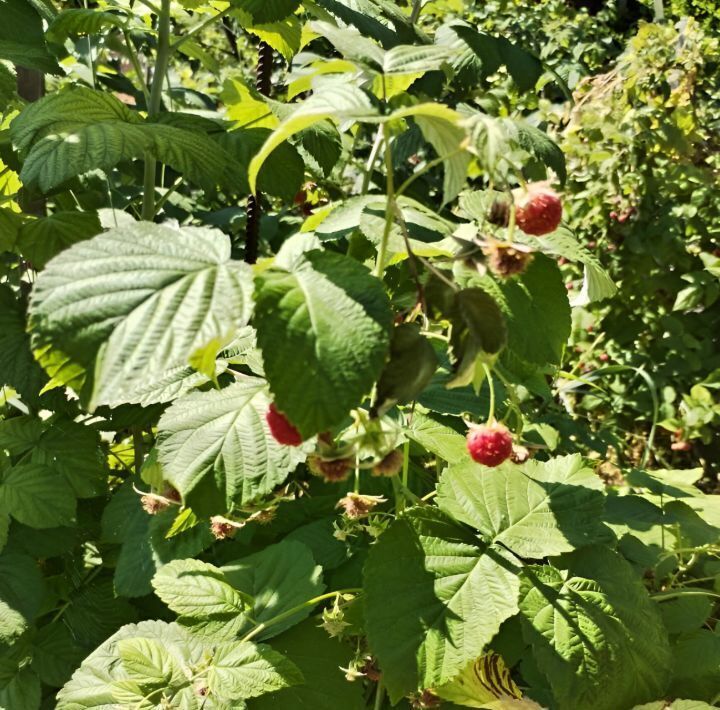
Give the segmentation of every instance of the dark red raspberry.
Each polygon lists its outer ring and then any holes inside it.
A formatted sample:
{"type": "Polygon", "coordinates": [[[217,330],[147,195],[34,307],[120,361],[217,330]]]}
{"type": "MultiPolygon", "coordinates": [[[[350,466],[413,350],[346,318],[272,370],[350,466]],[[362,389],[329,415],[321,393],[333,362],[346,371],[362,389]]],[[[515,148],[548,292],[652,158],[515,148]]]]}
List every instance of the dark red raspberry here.
{"type": "Polygon", "coordinates": [[[299,446],[303,441],[302,437],[298,430],[291,424],[285,415],[277,410],[273,402],[266,412],[266,419],[272,435],[278,443],[291,446],[299,446]]]}
{"type": "Polygon", "coordinates": [[[562,203],[560,197],[555,191],[543,184],[530,185],[525,192],[516,192],[516,223],[523,232],[536,236],[545,235],[556,230],[562,220],[562,203]]]}
{"type": "Polygon", "coordinates": [[[489,424],[475,426],[470,429],[467,436],[467,448],[474,461],[489,467],[497,466],[506,460],[512,455],[513,449],[512,437],[508,429],[502,424],[496,422],[489,424]]]}

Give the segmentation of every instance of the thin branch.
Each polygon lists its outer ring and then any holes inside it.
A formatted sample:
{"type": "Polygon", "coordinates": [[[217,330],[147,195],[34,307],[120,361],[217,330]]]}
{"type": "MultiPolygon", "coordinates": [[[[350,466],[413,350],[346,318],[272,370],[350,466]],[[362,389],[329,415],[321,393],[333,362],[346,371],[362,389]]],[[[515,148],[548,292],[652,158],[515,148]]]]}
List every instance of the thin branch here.
{"type": "Polygon", "coordinates": [[[252,630],[241,639],[242,642],[249,641],[267,628],[295,615],[299,612],[308,607],[312,607],[321,602],[334,597],[336,598],[346,594],[357,594],[363,590],[359,588],[349,588],[323,594],[308,600],[255,626],[252,630]]]}
{"type": "Polygon", "coordinates": [[[218,20],[222,19],[232,8],[231,6],[204,20],[186,32],[180,37],[173,42],[170,46],[170,52],[173,53],[184,43],[192,37],[200,32],[218,20]]]}
{"type": "Polygon", "coordinates": [[[128,51],[129,57],[139,81],[141,89],[145,99],[146,107],[149,107],[150,101],[150,93],[149,88],[145,80],[145,75],[134,47],[129,33],[127,30],[123,30],[123,35],[128,51]]]}
{"type": "Polygon", "coordinates": [[[413,0],[413,4],[410,17],[410,21],[412,24],[416,24],[419,18],[422,8],[422,0],[413,0]]]}

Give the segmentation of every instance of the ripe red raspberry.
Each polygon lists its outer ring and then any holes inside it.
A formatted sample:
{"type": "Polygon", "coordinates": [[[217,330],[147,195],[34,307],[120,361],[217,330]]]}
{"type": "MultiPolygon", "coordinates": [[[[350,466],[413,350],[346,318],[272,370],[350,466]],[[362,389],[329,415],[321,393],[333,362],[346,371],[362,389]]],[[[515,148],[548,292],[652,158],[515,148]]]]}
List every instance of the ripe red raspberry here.
{"type": "Polygon", "coordinates": [[[496,467],[510,457],[513,451],[512,437],[509,431],[503,424],[495,423],[472,427],[467,436],[467,448],[474,461],[489,467],[496,467]]]}
{"type": "Polygon", "coordinates": [[[272,435],[278,443],[291,446],[299,446],[303,441],[302,437],[298,430],[291,424],[284,414],[278,411],[273,402],[268,409],[265,416],[272,435]]]}
{"type": "Polygon", "coordinates": [[[555,191],[543,184],[530,185],[525,192],[515,192],[516,222],[518,226],[523,232],[536,236],[540,236],[553,232],[560,224],[562,217],[562,203],[560,197],[555,191]]]}

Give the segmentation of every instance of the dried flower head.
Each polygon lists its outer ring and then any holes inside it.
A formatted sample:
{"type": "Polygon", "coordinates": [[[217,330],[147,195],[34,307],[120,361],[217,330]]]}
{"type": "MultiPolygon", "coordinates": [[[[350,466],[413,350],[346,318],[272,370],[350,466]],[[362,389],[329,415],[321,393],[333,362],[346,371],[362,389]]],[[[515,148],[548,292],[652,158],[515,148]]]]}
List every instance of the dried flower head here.
{"type": "Polygon", "coordinates": [[[222,516],[214,516],[210,519],[211,525],[211,531],[214,537],[219,540],[225,539],[234,536],[237,530],[240,526],[232,523],[233,522],[222,516]]]}
{"type": "Polygon", "coordinates": [[[176,503],[180,503],[182,499],[180,492],[173,487],[167,484],[163,491],[163,497],[167,498],[168,500],[176,503]]]}
{"type": "Polygon", "coordinates": [[[370,681],[377,682],[381,679],[382,675],[376,660],[374,657],[368,655],[363,659],[363,663],[361,667],[362,672],[370,681]]]}
{"type": "Polygon", "coordinates": [[[484,251],[488,260],[488,266],[493,273],[504,278],[524,272],[532,259],[533,255],[529,252],[519,248],[515,245],[505,244],[498,242],[491,242],[485,247],[484,251]]]}
{"type": "Polygon", "coordinates": [[[379,504],[386,502],[386,499],[382,496],[364,495],[352,492],[349,492],[346,496],[339,501],[336,507],[342,507],[345,513],[349,518],[356,519],[365,517],[379,504]]]}
{"type": "Polygon", "coordinates": [[[340,482],[347,479],[354,464],[351,458],[331,459],[333,460],[325,459],[315,453],[307,458],[307,464],[308,468],[312,474],[321,477],[327,482],[340,482]]]}
{"type": "Polygon", "coordinates": [[[427,710],[440,707],[441,705],[441,699],[432,691],[428,689],[413,695],[409,698],[411,707],[415,710],[427,710]]]}
{"type": "Polygon", "coordinates": [[[491,224],[502,227],[508,227],[511,203],[509,196],[497,196],[493,201],[488,211],[487,220],[491,224]]]}
{"type": "Polygon", "coordinates": [[[525,446],[519,445],[513,445],[511,454],[510,459],[513,463],[520,464],[525,463],[530,457],[530,451],[525,446]]]}
{"type": "Polygon", "coordinates": [[[402,451],[395,449],[389,453],[378,463],[372,468],[372,475],[377,476],[385,476],[390,477],[397,474],[402,470],[404,457],[402,451]]]}
{"type": "Polygon", "coordinates": [[[141,504],[146,513],[151,515],[155,515],[170,506],[169,503],[161,496],[153,494],[146,494],[141,497],[141,504]]]}

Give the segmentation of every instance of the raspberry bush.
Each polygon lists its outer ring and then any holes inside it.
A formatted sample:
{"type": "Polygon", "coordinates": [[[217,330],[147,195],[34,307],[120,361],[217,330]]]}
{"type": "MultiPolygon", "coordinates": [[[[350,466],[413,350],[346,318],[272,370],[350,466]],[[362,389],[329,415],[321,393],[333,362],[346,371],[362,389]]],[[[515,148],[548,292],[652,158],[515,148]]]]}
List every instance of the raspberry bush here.
{"type": "MultiPolygon", "coordinates": [[[[575,73],[594,71],[618,55],[623,32],[612,24],[612,45],[575,59],[551,43],[540,57],[524,32],[503,25],[508,7],[457,2],[116,0],[86,3],[0,1],[0,304],[0,709],[239,709],[538,708],[598,710],[709,707],[720,698],[720,635],[716,626],[720,577],[720,506],[696,484],[709,472],[691,459],[683,468],[664,467],[651,434],[626,465],[611,466],[597,445],[597,426],[578,417],[577,401],[601,389],[568,347],[586,313],[625,300],[601,258],[572,232],[584,210],[580,150],[564,139],[570,162],[543,120],[570,108],[575,73]],[[565,286],[570,268],[583,275],[576,289],[565,286]]],[[[582,13],[580,25],[593,41],[613,15],[582,13]]],[[[558,29],[579,11],[552,2],[544,10],[558,29]]],[[[699,406],[712,407],[704,391],[694,390],[699,406]]]]}

